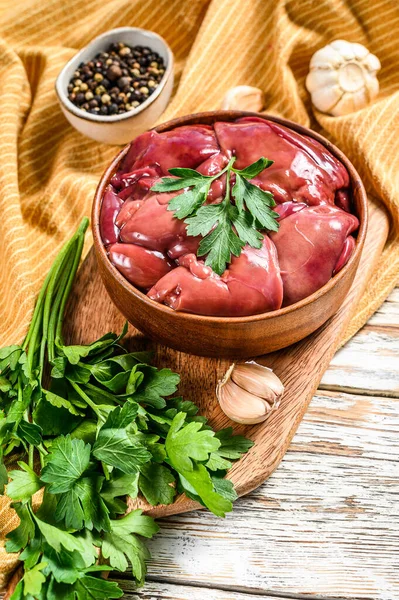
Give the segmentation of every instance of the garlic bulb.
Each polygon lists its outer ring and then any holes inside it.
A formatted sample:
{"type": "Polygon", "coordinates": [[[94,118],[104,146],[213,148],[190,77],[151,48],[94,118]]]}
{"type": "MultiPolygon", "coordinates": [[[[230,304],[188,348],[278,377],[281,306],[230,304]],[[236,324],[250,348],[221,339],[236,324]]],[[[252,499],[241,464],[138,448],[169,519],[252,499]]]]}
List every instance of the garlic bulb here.
{"type": "Polygon", "coordinates": [[[336,40],[315,53],[310,62],[310,71],[306,80],[306,86],[311,95],[312,102],[316,108],[322,112],[336,116],[345,115],[358,110],[366,106],[378,95],[379,85],[376,73],[381,67],[380,61],[375,55],[371,54],[367,48],[358,43],[353,43],[343,40],[336,40]]]}
{"type": "Polygon", "coordinates": [[[218,384],[216,392],[221,409],[231,420],[243,424],[255,424],[266,420],[272,411],[278,407],[284,388],[279,378],[274,374],[272,370],[253,361],[240,364],[234,364],[229,368],[224,377],[218,384]]]}
{"type": "Polygon", "coordinates": [[[244,85],[242,86],[237,86],[229,89],[224,97],[222,104],[222,109],[229,110],[240,110],[258,112],[262,110],[264,106],[264,96],[263,91],[258,88],[244,85]]]}

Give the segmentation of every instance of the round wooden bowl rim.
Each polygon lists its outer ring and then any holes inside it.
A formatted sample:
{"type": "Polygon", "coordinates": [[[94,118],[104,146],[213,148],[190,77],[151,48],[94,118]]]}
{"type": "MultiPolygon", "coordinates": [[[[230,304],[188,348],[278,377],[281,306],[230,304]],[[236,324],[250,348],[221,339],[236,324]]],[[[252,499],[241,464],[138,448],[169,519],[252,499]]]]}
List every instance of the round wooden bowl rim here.
{"type": "Polygon", "coordinates": [[[97,254],[111,277],[115,279],[128,293],[133,295],[149,307],[161,313],[165,313],[183,321],[191,321],[215,323],[246,323],[276,318],[298,310],[314,302],[329,292],[336,283],[344,277],[361,253],[367,231],[368,213],[367,195],[360,177],[350,160],[334,145],[324,137],[306,127],[285,119],[263,113],[240,111],[226,111],[220,110],[192,114],[170,120],[153,128],[154,130],[167,131],[179,126],[193,124],[196,120],[213,118],[222,121],[230,121],[244,117],[258,117],[265,120],[270,120],[316,140],[324,146],[337,158],[342,162],[349,172],[352,187],[358,186],[363,215],[359,216],[360,226],[357,233],[355,250],[344,267],[323,286],[309,296],[296,303],[280,309],[258,314],[240,317],[221,317],[201,315],[176,311],[169,307],[153,300],[130,283],[116,268],[109,259],[101,238],[100,229],[100,210],[105,189],[120,163],[129,150],[132,142],[125,146],[115,157],[102,176],[96,190],[92,211],[92,221],[93,239],[97,254]]]}

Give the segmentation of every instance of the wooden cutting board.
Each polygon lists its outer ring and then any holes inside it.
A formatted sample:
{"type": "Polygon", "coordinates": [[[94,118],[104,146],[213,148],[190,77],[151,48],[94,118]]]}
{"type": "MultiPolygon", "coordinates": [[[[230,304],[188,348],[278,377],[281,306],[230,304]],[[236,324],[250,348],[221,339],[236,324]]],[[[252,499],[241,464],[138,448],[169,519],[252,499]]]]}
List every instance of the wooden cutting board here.
{"type": "MultiPolygon", "coordinates": [[[[234,425],[220,410],[215,395],[216,384],[228,368],[230,361],[192,356],[164,347],[146,338],[133,327],[129,328],[127,342],[130,349],[151,350],[155,352],[154,362],[157,366],[168,367],[181,375],[180,394],[198,405],[202,414],[206,415],[215,429],[233,425],[236,433],[244,434],[255,442],[254,447],[230,470],[229,477],[234,483],[238,495],[245,495],[257,487],[268,478],[281,461],[331,359],[365,289],[370,276],[379,258],[387,238],[389,225],[388,218],[382,206],[370,200],[369,227],[361,260],[352,288],[339,312],[315,333],[293,346],[256,359],[274,370],[284,383],[285,392],[279,408],[265,423],[249,426],[234,425]]],[[[69,343],[88,343],[109,331],[120,332],[124,323],[124,318],[112,304],[101,281],[92,248],[80,270],[72,294],[66,318],[66,338],[69,343]]],[[[138,505],[154,516],[159,517],[188,511],[201,506],[181,495],[171,506],[151,507],[140,501],[138,505]]]]}

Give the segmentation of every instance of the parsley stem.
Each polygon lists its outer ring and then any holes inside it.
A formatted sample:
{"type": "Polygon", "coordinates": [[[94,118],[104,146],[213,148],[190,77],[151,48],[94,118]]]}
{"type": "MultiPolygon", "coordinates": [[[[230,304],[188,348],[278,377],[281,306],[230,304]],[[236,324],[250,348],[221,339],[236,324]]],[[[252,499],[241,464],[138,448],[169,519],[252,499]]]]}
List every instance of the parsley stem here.
{"type": "Polygon", "coordinates": [[[34,446],[33,444],[29,444],[28,456],[29,456],[29,466],[32,470],[34,466],[34,446]]]}
{"type": "Polygon", "coordinates": [[[84,216],[77,231],[77,248],[75,254],[74,259],[67,283],[64,290],[60,307],[57,326],[55,334],[56,336],[56,343],[62,344],[62,327],[64,318],[65,308],[80,261],[84,244],[85,234],[89,224],[88,218],[84,216]]]}
{"type": "Polygon", "coordinates": [[[63,259],[57,267],[49,284],[44,307],[43,330],[40,358],[40,372],[43,373],[46,345],[47,347],[49,361],[52,362],[54,358],[54,339],[53,330],[62,298],[63,291],[68,279],[71,266],[71,260],[74,256],[74,245],[71,245],[63,257],[63,259]],[[53,297],[55,293],[55,298],[53,303],[53,297]]]}
{"type": "Polygon", "coordinates": [[[34,326],[29,336],[29,345],[27,353],[28,361],[28,369],[31,374],[33,370],[34,359],[37,348],[42,326],[44,304],[42,300],[39,305],[39,308],[34,326]]]}
{"type": "MultiPolygon", "coordinates": [[[[123,404],[123,401],[117,398],[113,395],[108,392],[89,382],[88,382],[84,384],[85,388],[86,388],[95,392],[99,395],[102,395],[107,402],[108,404],[110,401],[123,404]]],[[[86,367],[89,366],[86,364],[82,364],[86,367]]]]}
{"type": "Polygon", "coordinates": [[[88,405],[95,413],[99,419],[104,423],[105,419],[101,413],[97,406],[91,399],[80,387],[76,382],[70,381],[70,383],[75,390],[88,405]]]}
{"type": "Polygon", "coordinates": [[[212,182],[217,179],[221,177],[225,172],[230,171],[236,159],[236,157],[234,156],[232,156],[229,161],[227,165],[219,172],[214,176],[211,179],[212,182]]]}
{"type": "Polygon", "coordinates": [[[225,206],[229,205],[231,203],[230,194],[230,171],[237,157],[233,156],[232,156],[226,168],[227,173],[226,178],[225,196],[224,201],[225,206]]]}
{"type": "Polygon", "coordinates": [[[108,482],[110,479],[110,473],[107,465],[103,462],[101,462],[102,467],[105,477],[105,478],[108,482]]]}
{"type": "Polygon", "coordinates": [[[42,308],[43,301],[47,288],[49,282],[51,277],[51,269],[46,277],[41,289],[35,305],[34,311],[29,329],[27,334],[22,345],[22,349],[25,350],[27,348],[38,320],[39,320],[39,314],[42,308]]]}
{"type": "Polygon", "coordinates": [[[43,445],[44,444],[41,444],[36,447],[41,455],[45,456],[49,453],[48,452],[43,445]]]}

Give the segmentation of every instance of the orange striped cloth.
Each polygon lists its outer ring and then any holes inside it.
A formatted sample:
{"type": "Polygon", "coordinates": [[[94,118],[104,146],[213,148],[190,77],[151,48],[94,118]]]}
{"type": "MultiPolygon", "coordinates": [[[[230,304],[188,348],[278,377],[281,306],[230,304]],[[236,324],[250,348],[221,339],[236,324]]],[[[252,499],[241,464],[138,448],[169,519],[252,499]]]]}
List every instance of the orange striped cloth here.
{"type": "MultiPolygon", "coordinates": [[[[0,229],[1,249],[0,346],[22,340],[31,316],[35,295],[60,245],[72,232],[83,215],[88,215],[96,184],[104,168],[117,151],[84,138],[69,126],[60,111],[54,91],[55,77],[68,59],[95,36],[113,27],[129,25],[152,29],[166,38],[175,54],[177,83],[174,98],[162,120],[182,114],[218,108],[227,89],[240,83],[263,88],[267,101],[266,110],[320,130],[337,144],[352,160],[363,178],[369,193],[381,199],[390,211],[392,224],[390,237],[377,269],[348,332],[352,335],[382,302],[397,280],[399,269],[398,233],[399,229],[399,44],[399,5],[396,0],[184,0],[42,0],[0,0],[0,229]],[[313,113],[304,85],[310,59],[314,51],[336,38],[363,43],[382,60],[380,95],[374,105],[348,116],[335,118],[313,113]]],[[[3,535],[16,524],[5,498],[0,506],[0,531],[3,535]]],[[[14,557],[7,557],[0,547],[0,570],[5,576],[15,565],[14,557]]]]}

